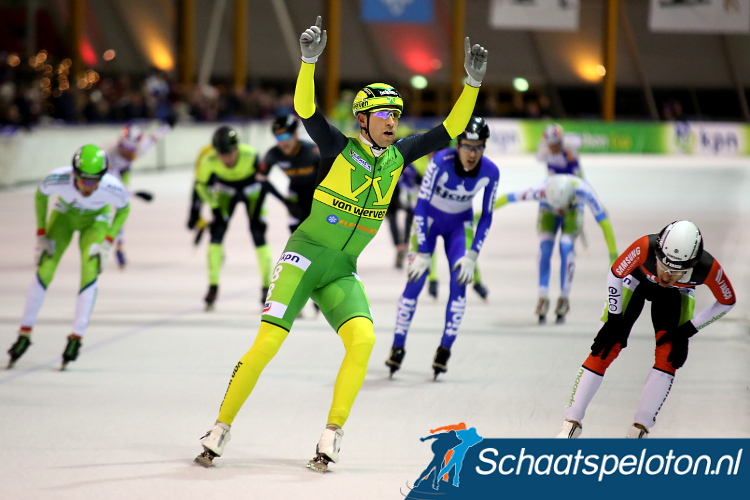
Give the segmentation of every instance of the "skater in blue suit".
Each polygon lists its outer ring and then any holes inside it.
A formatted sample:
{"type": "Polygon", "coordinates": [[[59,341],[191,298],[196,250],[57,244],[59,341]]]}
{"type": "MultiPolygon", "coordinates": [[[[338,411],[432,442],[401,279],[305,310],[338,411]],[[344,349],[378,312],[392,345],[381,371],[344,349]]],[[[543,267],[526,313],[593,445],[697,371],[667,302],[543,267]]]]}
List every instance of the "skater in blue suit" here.
{"type": "Polygon", "coordinates": [[[483,156],[490,130],[483,118],[475,116],[470,121],[464,132],[458,136],[456,148],[444,149],[435,154],[423,178],[414,212],[414,240],[408,266],[408,281],[404,291],[399,299],[393,345],[386,363],[392,374],[400,368],[405,354],[405,341],[416,309],[417,299],[425,283],[432,255],[436,248],[438,236],[442,237],[451,272],[450,291],[446,312],[443,334],[432,365],[435,375],[446,372],[448,359],[466,308],[466,288],[473,280],[477,258],[491,225],[493,208],[499,179],[499,169],[491,160],[483,156]],[[473,198],[483,190],[482,214],[474,231],[473,198]]]}

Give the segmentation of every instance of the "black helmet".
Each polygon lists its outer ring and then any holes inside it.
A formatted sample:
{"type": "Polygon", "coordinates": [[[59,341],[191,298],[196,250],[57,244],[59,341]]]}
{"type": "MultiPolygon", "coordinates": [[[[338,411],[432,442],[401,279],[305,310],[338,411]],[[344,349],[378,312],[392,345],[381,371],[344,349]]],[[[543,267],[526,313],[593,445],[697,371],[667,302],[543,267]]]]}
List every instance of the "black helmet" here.
{"type": "Polygon", "coordinates": [[[458,139],[471,140],[477,140],[486,141],[490,135],[490,131],[488,126],[483,118],[476,116],[472,116],[464,131],[458,136],[458,139]]]}
{"type": "Polygon", "coordinates": [[[238,134],[234,128],[227,126],[220,126],[215,132],[212,139],[212,145],[218,154],[227,154],[238,148],[238,134]]]}
{"type": "Polygon", "coordinates": [[[292,134],[296,131],[299,122],[296,116],[292,114],[288,114],[279,116],[275,119],[272,125],[272,133],[275,135],[281,131],[292,134]]]}

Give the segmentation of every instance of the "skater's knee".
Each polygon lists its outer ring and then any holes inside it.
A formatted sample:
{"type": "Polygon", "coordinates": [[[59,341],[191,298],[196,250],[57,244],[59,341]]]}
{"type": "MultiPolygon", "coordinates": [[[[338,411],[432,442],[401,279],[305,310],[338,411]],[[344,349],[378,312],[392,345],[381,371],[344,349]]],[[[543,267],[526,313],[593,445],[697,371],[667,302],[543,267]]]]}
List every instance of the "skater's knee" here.
{"type": "Polygon", "coordinates": [[[617,343],[611,350],[607,357],[603,359],[599,356],[594,356],[593,354],[589,354],[589,356],[583,364],[583,367],[595,373],[603,376],[608,368],[618,356],[621,350],[621,346],[617,343]]]}
{"type": "Polygon", "coordinates": [[[267,322],[262,322],[257,336],[253,345],[246,355],[256,357],[263,358],[266,362],[275,356],[288,334],[288,331],[280,327],[267,322]]]}
{"type": "Polygon", "coordinates": [[[375,336],[372,322],[368,318],[360,317],[356,317],[349,320],[340,327],[338,332],[346,349],[347,353],[355,353],[364,357],[365,364],[375,343],[375,336]]]}

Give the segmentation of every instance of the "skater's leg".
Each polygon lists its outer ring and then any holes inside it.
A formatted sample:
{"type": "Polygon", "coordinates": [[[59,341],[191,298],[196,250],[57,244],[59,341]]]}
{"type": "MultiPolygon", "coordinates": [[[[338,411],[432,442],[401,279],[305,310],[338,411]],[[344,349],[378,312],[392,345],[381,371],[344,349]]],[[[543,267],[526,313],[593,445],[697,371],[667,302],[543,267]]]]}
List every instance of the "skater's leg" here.
{"type": "Polygon", "coordinates": [[[289,332],[282,328],[267,322],[261,322],[260,328],[253,345],[239,361],[235,367],[219,412],[218,421],[230,425],[255,386],[264,368],[277,353],[289,332]]]}
{"type": "Polygon", "coordinates": [[[345,347],[345,354],[334,387],[333,401],[328,416],[328,426],[342,428],[348,418],[352,407],[365,378],[370,355],[375,342],[375,336],[372,322],[369,318],[355,317],[343,324],[338,332],[345,347]]]}
{"type": "Polygon", "coordinates": [[[80,287],[76,303],[75,316],[72,331],[77,336],[82,337],[87,329],[94,306],[98,289],[98,276],[100,272],[100,265],[97,251],[98,247],[105,238],[108,227],[107,223],[103,221],[98,221],[80,231],[79,244],[81,263],[81,274],[80,287]]]}

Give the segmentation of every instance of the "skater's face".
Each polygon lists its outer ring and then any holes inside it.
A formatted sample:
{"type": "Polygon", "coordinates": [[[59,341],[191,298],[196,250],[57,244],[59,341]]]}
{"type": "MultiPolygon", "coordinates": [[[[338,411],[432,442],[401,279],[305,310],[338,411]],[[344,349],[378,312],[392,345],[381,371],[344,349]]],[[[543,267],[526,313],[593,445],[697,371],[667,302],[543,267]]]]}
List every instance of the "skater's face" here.
{"type": "Polygon", "coordinates": [[[558,143],[554,143],[548,144],[549,151],[553,154],[557,154],[561,152],[562,150],[562,143],[560,142],[556,142],[558,143]]]}
{"type": "Polygon", "coordinates": [[[457,146],[458,153],[460,162],[466,171],[471,171],[478,165],[482,158],[485,147],[484,141],[480,140],[470,140],[460,139],[457,146]]]}
{"type": "Polygon", "coordinates": [[[357,114],[359,126],[363,129],[367,127],[369,130],[370,139],[377,145],[384,148],[390,146],[394,141],[400,115],[400,111],[394,110],[381,109],[368,114],[362,113],[357,114]]]}
{"type": "Polygon", "coordinates": [[[235,149],[227,153],[218,153],[219,158],[226,167],[231,169],[236,165],[239,153],[239,149],[235,149]]]}
{"type": "Polygon", "coordinates": [[[98,187],[100,181],[95,181],[85,180],[76,176],[75,183],[76,189],[85,197],[89,197],[98,187]]]}
{"type": "Polygon", "coordinates": [[[685,275],[686,271],[676,271],[668,268],[657,258],[657,277],[659,285],[663,287],[668,287],[676,283],[685,275]]]}
{"type": "Polygon", "coordinates": [[[278,132],[275,135],[279,149],[287,156],[291,156],[297,146],[298,142],[296,131],[295,133],[290,133],[283,129],[278,132]]]}
{"type": "Polygon", "coordinates": [[[135,160],[137,149],[121,143],[118,147],[118,151],[121,157],[129,161],[135,160]]]}

